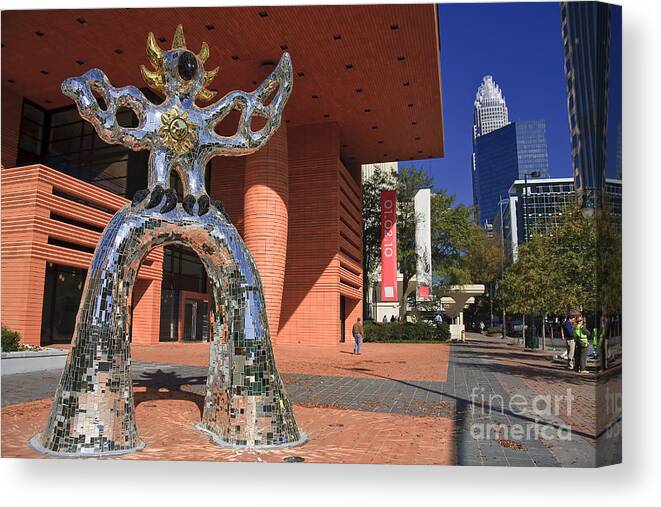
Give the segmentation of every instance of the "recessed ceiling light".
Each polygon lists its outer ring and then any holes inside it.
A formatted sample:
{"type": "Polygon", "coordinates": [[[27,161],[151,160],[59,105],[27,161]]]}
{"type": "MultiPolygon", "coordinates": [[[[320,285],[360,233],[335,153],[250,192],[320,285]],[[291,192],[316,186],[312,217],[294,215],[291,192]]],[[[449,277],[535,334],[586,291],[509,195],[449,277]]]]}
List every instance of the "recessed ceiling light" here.
{"type": "Polygon", "coordinates": [[[33,32],[39,37],[42,37],[46,34],[42,33],[44,32],[38,31],[33,32]]]}
{"type": "Polygon", "coordinates": [[[418,150],[417,154],[418,153],[421,154],[424,152],[422,150],[418,150]]]}
{"type": "Polygon", "coordinates": [[[377,143],[379,144],[383,144],[384,141],[382,140],[378,140],[377,143]]]}
{"type": "Polygon", "coordinates": [[[353,64],[349,63],[344,65],[346,66],[345,67],[348,69],[349,69],[353,68],[353,64]]]}
{"type": "Polygon", "coordinates": [[[123,49],[119,48],[115,50],[115,53],[119,55],[123,54],[123,49]]]}
{"type": "Polygon", "coordinates": [[[398,24],[394,23],[392,24],[390,24],[390,29],[393,30],[398,30],[399,28],[398,24]]]}
{"type": "Polygon", "coordinates": [[[78,17],[76,20],[77,22],[81,24],[85,24],[86,23],[86,19],[83,17],[78,17]]]}
{"type": "Polygon", "coordinates": [[[411,82],[407,81],[403,83],[403,86],[407,87],[408,85],[409,87],[410,83],[411,82]]]}
{"type": "Polygon", "coordinates": [[[162,43],[163,43],[167,42],[167,38],[162,36],[158,38],[158,41],[162,43]]]}
{"type": "Polygon", "coordinates": [[[363,110],[365,111],[363,112],[367,113],[371,112],[371,109],[369,108],[367,108],[363,110]]]}
{"type": "Polygon", "coordinates": [[[260,13],[259,11],[259,16],[263,18],[268,17],[268,13],[265,11],[261,11],[260,13]]]}
{"type": "Polygon", "coordinates": [[[421,140],[421,138],[419,137],[415,137],[416,142],[417,141],[421,140]]]}
{"type": "Polygon", "coordinates": [[[362,93],[363,91],[363,89],[361,88],[359,88],[355,90],[357,94],[358,93],[362,93]]]}
{"type": "Polygon", "coordinates": [[[310,98],[315,99],[319,99],[319,96],[317,95],[312,95],[312,97],[310,98]]]}
{"type": "Polygon", "coordinates": [[[302,77],[304,76],[304,72],[298,72],[297,75],[298,77],[302,77]]]}
{"type": "Polygon", "coordinates": [[[411,124],[415,126],[416,124],[417,126],[417,122],[415,121],[414,120],[411,124]]]}
{"type": "Polygon", "coordinates": [[[413,103],[409,103],[407,106],[410,108],[411,108],[415,105],[413,103]]]}
{"type": "Polygon", "coordinates": [[[322,116],[325,118],[329,118],[330,116],[331,115],[327,113],[322,116]]]}
{"type": "Polygon", "coordinates": [[[401,55],[397,57],[398,61],[404,61],[405,59],[406,58],[402,55],[401,55]]]}
{"type": "Polygon", "coordinates": [[[341,40],[342,36],[339,34],[334,34],[333,37],[334,40],[341,40]]]}
{"type": "Polygon", "coordinates": [[[376,125],[374,125],[371,127],[373,130],[378,129],[378,126],[376,125]]]}
{"type": "Polygon", "coordinates": [[[282,51],[283,49],[283,51],[288,49],[288,45],[286,44],[281,44],[280,47],[282,51]]]}
{"type": "Polygon", "coordinates": [[[85,62],[82,60],[78,59],[77,61],[76,59],[76,63],[79,65],[84,65],[85,62]]]}
{"type": "Polygon", "coordinates": [[[213,30],[214,30],[215,26],[212,24],[206,24],[206,29],[210,31],[213,30]]]}
{"type": "Polygon", "coordinates": [[[237,55],[232,55],[232,60],[237,61],[241,58],[237,55]]]}
{"type": "Polygon", "coordinates": [[[47,75],[49,72],[46,70],[42,70],[40,71],[43,75],[47,75]]]}

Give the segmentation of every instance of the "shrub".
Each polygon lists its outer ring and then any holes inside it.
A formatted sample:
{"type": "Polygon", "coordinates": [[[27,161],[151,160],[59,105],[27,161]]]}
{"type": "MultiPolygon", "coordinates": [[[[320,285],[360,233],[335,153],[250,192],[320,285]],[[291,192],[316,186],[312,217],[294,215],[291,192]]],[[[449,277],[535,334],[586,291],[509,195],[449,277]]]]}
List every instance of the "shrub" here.
{"type": "Polygon", "coordinates": [[[20,334],[17,332],[9,329],[2,325],[1,332],[1,346],[2,352],[10,352],[17,351],[19,347],[20,338],[20,334]]]}
{"type": "Polygon", "coordinates": [[[399,322],[380,324],[366,323],[365,328],[365,341],[370,342],[436,342],[449,340],[450,336],[449,326],[446,323],[438,324],[422,321],[417,323],[399,322]]]}
{"type": "Polygon", "coordinates": [[[491,327],[486,330],[486,335],[489,336],[498,336],[502,335],[502,326],[493,326],[495,327],[491,327]]]}

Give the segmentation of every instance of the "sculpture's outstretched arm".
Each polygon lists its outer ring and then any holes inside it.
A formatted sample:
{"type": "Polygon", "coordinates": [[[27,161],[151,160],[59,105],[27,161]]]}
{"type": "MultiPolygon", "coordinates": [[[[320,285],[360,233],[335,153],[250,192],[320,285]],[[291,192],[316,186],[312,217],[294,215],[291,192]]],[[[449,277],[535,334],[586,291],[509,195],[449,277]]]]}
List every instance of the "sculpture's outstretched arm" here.
{"type": "Polygon", "coordinates": [[[254,152],[264,145],[280,125],[283,109],[291,93],[293,83],[291,58],[288,53],[284,53],[275,69],[256,90],[250,93],[238,91],[231,92],[216,103],[201,110],[207,114],[208,123],[201,136],[200,143],[203,147],[210,149],[210,156],[222,155],[229,156],[237,156],[249,154],[254,152]],[[214,131],[216,125],[220,122],[234,109],[242,112],[237,131],[234,135],[227,137],[219,135],[214,131]],[[260,116],[267,122],[258,132],[251,129],[251,122],[255,116],[260,116]],[[263,103],[275,92],[273,99],[267,104],[263,103]]]}
{"type": "Polygon", "coordinates": [[[146,99],[140,90],[133,86],[118,88],[113,87],[104,73],[98,69],[92,69],[81,76],[67,79],[63,82],[61,88],[63,93],[69,97],[76,103],[81,116],[93,125],[100,138],[107,143],[121,144],[133,150],[148,149],[152,147],[150,131],[145,129],[146,123],[154,108],[153,104],[146,99]],[[139,120],[139,125],[135,128],[124,127],[119,124],[116,114],[122,106],[133,110],[139,120]],[[102,109],[94,96],[93,91],[97,92],[103,99],[106,105],[106,109],[102,109]]]}

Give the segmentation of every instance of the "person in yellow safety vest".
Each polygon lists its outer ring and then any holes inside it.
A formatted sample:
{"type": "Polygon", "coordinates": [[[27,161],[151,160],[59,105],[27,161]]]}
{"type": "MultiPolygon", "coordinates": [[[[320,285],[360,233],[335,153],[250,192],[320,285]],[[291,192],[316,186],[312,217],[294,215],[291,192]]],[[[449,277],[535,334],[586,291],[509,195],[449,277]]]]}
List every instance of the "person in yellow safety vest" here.
{"type": "Polygon", "coordinates": [[[587,355],[589,343],[589,334],[585,329],[582,316],[576,316],[576,325],[574,332],[576,343],[577,369],[580,374],[588,373],[587,368],[587,355]]]}

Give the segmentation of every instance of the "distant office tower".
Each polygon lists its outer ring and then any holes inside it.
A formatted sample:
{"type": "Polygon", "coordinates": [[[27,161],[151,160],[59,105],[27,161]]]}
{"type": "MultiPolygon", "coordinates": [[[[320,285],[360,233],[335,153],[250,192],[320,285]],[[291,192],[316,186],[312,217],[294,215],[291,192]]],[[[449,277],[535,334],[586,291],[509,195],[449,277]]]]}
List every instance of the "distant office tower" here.
{"type": "Polygon", "coordinates": [[[509,124],[508,111],[505,99],[500,88],[494,81],[492,76],[488,75],[483,77],[483,80],[477,91],[474,103],[473,144],[472,161],[472,177],[474,204],[477,205],[479,198],[475,172],[476,171],[475,148],[477,138],[509,124]]]}
{"type": "MultiPolygon", "coordinates": [[[[519,245],[534,238],[537,234],[544,234],[559,226],[566,207],[572,205],[577,201],[573,178],[548,178],[529,181],[519,179],[513,182],[509,190],[509,194],[500,204],[500,208],[494,218],[493,230],[495,236],[502,238],[507,252],[516,262],[519,245]]],[[[618,179],[606,179],[604,189],[605,201],[610,211],[613,222],[621,231],[622,201],[622,182],[618,179]]]]}
{"type": "Polygon", "coordinates": [[[518,179],[531,178],[548,178],[549,170],[545,120],[534,120],[532,121],[517,121],[477,138],[475,144],[475,162],[474,183],[477,193],[477,211],[479,224],[483,226],[493,223],[501,199],[506,197],[513,182],[518,179]]]}
{"type": "Polygon", "coordinates": [[[572,158],[576,189],[585,208],[594,208],[600,205],[606,179],[606,150],[607,128],[611,17],[611,8],[607,4],[595,2],[561,2],[561,21],[567,89],[572,158]]]}

